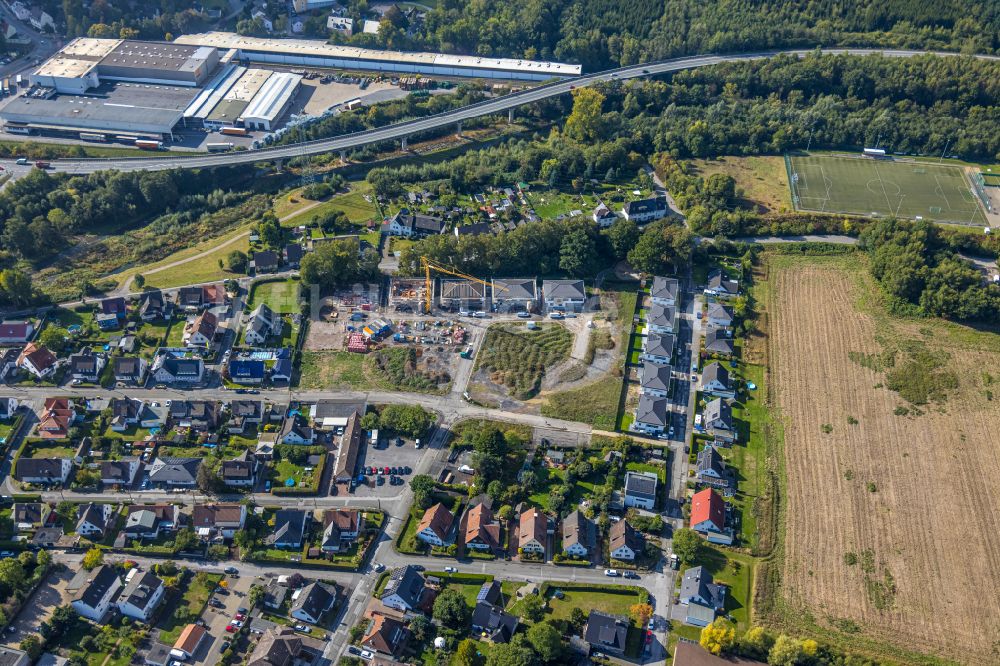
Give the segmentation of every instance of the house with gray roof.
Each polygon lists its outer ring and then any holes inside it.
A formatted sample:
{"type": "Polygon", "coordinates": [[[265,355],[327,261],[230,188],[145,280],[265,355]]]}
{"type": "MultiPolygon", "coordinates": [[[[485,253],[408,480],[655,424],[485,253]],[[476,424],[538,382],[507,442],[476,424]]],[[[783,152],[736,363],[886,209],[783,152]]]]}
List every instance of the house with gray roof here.
{"type": "Polygon", "coordinates": [[[625,507],[653,510],[656,505],[658,476],[652,472],[626,471],[624,489],[625,490],[624,503],[625,507]]]}
{"type": "Polygon", "coordinates": [[[709,325],[725,328],[732,327],[734,320],[734,311],[732,307],[717,302],[709,304],[707,312],[707,321],[709,325]]]}
{"type": "Polygon", "coordinates": [[[107,565],[102,565],[87,573],[86,582],[79,590],[71,603],[72,608],[80,615],[95,622],[100,622],[110,609],[114,601],[118,597],[122,584],[115,567],[107,565]]]}
{"type": "Polygon", "coordinates": [[[558,311],[581,312],[584,308],[586,297],[585,283],[581,280],[565,279],[556,279],[552,280],[544,280],[542,287],[545,306],[548,311],[558,311]]]}
{"type": "Polygon", "coordinates": [[[77,534],[93,539],[94,537],[103,538],[109,529],[113,528],[113,515],[117,515],[114,505],[90,502],[78,505],[77,510],[78,521],[75,530],[77,534]]]}
{"type": "Polygon", "coordinates": [[[731,399],[735,398],[736,392],[728,371],[720,362],[713,362],[704,367],[701,378],[702,392],[707,395],[714,396],[718,398],[726,398],[731,399]]]}
{"type": "Polygon", "coordinates": [[[323,615],[335,605],[337,597],[336,588],[328,584],[317,582],[313,582],[294,592],[289,614],[295,618],[313,624],[318,624],[323,615]]]}
{"type": "Polygon", "coordinates": [[[737,440],[737,432],[735,422],[732,415],[732,410],[729,402],[721,398],[716,398],[706,404],[703,414],[703,422],[705,430],[719,441],[727,443],[731,443],[737,440]]]}
{"type": "Polygon", "coordinates": [[[140,467],[140,463],[138,459],[133,457],[129,457],[114,461],[109,460],[101,462],[101,479],[103,484],[108,485],[114,485],[131,486],[140,467]]]}
{"type": "Polygon", "coordinates": [[[646,321],[648,333],[667,334],[673,334],[677,332],[677,313],[674,306],[669,306],[653,303],[649,308],[646,314],[646,321]]]}
{"type": "Polygon", "coordinates": [[[733,356],[735,349],[734,340],[730,337],[725,329],[717,327],[711,326],[707,330],[705,341],[705,351],[710,353],[728,357],[733,356]]]}
{"type": "Polygon", "coordinates": [[[667,407],[667,399],[650,395],[642,394],[640,398],[632,428],[637,431],[653,435],[659,435],[666,431],[669,425],[669,419],[667,407]]]}
{"type": "Polygon", "coordinates": [[[157,457],[150,466],[148,478],[151,484],[159,487],[174,488],[192,488],[197,486],[197,472],[201,462],[201,458],[187,458],[175,457],[161,458],[157,457]]]}
{"type": "Polygon", "coordinates": [[[630,623],[626,617],[606,614],[596,610],[591,610],[583,634],[584,640],[596,651],[618,655],[623,655],[626,647],[626,640],[630,623]]]}
{"type": "Polygon", "coordinates": [[[121,614],[147,624],[164,596],[165,588],[162,580],[150,571],[141,571],[134,569],[129,572],[126,581],[125,588],[117,603],[118,608],[121,614]]]}
{"type": "Polygon", "coordinates": [[[301,548],[307,525],[307,515],[305,511],[294,509],[282,509],[275,512],[273,531],[267,538],[267,542],[276,548],[295,549],[301,548]]]}
{"type": "Polygon", "coordinates": [[[640,389],[642,394],[657,397],[665,398],[669,396],[672,390],[673,381],[672,376],[672,366],[646,361],[642,365],[640,372],[640,389]]]}
{"type": "Polygon", "coordinates": [[[473,634],[491,643],[506,643],[510,641],[518,627],[519,621],[517,617],[504,611],[502,607],[485,600],[479,600],[476,605],[472,614],[471,623],[473,634]]]}
{"type": "Polygon", "coordinates": [[[729,489],[733,480],[733,474],[716,448],[709,443],[697,454],[696,475],[696,481],[717,488],[729,489]]]}
{"type": "Polygon", "coordinates": [[[709,273],[706,287],[703,292],[707,295],[724,299],[733,298],[739,294],[739,282],[729,278],[720,270],[716,269],[709,273]]]}
{"type": "Polygon", "coordinates": [[[494,278],[491,285],[493,309],[498,312],[505,313],[525,311],[530,312],[537,310],[538,306],[538,291],[536,278],[508,278],[504,279],[494,278]]]}
{"type": "Polygon", "coordinates": [[[413,566],[407,565],[393,570],[380,597],[382,603],[389,607],[402,611],[411,611],[419,607],[426,583],[424,578],[413,566]]]}
{"type": "Polygon", "coordinates": [[[703,566],[697,566],[686,570],[682,579],[679,602],[687,606],[685,618],[685,622],[694,626],[705,627],[715,619],[716,614],[724,610],[727,588],[723,585],[714,583],[714,578],[703,566]]]}
{"type": "Polygon", "coordinates": [[[19,457],[16,463],[13,478],[24,483],[31,483],[43,485],[60,485],[64,484],[72,468],[73,464],[70,459],[62,458],[31,458],[19,457]]]}
{"type": "Polygon", "coordinates": [[[596,525],[579,510],[575,510],[563,519],[562,526],[562,544],[564,553],[575,558],[583,559],[588,558],[596,549],[596,525]]]}
{"type": "Polygon", "coordinates": [[[643,340],[643,351],[641,358],[645,360],[666,365],[670,365],[672,361],[675,345],[675,339],[672,334],[654,333],[649,333],[643,340]]]}
{"type": "Polygon", "coordinates": [[[655,276],[650,289],[651,303],[664,306],[675,307],[678,305],[680,292],[679,282],[676,278],[655,276]]]}

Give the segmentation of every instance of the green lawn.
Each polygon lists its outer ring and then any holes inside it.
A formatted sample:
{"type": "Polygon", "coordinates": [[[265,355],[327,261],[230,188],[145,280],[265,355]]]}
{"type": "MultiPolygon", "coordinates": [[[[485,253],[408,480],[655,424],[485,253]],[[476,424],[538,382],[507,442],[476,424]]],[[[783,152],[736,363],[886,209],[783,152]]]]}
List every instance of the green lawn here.
{"type": "Polygon", "coordinates": [[[648,598],[648,593],[639,589],[622,586],[579,586],[569,583],[564,584],[550,583],[548,594],[549,618],[568,620],[574,607],[579,607],[585,611],[596,610],[607,613],[629,616],[629,607],[635,604],[645,602],[648,598]],[[551,595],[557,589],[563,592],[563,599],[557,599],[551,595]]]}
{"type": "Polygon", "coordinates": [[[765,393],[765,368],[761,366],[741,364],[737,372],[742,379],[756,383],[757,391],[747,392],[747,398],[740,403],[734,403],[734,418],[743,423],[740,442],[725,452],[729,463],[739,471],[738,491],[733,500],[741,514],[741,526],[740,537],[743,544],[753,549],[758,545],[757,517],[753,510],[755,501],[766,490],[766,445],[764,433],[771,425],[771,415],[763,401],[765,393]]]}
{"type": "Polygon", "coordinates": [[[5,443],[7,439],[10,435],[13,429],[15,422],[12,418],[12,420],[0,421],[0,443],[5,443]]]}
{"type": "Polygon", "coordinates": [[[262,303],[267,304],[275,313],[296,313],[300,310],[299,301],[299,295],[301,284],[299,280],[290,280],[265,282],[254,285],[250,298],[249,306],[251,310],[256,309],[262,303]]]}
{"type": "MultiPolygon", "coordinates": [[[[725,583],[728,587],[725,608],[725,612],[732,615],[741,632],[749,627],[752,614],[751,597],[755,561],[752,556],[711,546],[705,543],[702,552],[695,564],[705,566],[713,576],[716,583],[725,583]]],[[[683,567],[678,580],[682,579],[683,571],[687,567],[683,567]]]]}
{"type": "MultiPolygon", "coordinates": [[[[224,576],[220,574],[201,573],[189,576],[182,585],[183,591],[174,601],[174,608],[186,607],[189,613],[189,617],[196,618],[202,613],[212,593],[224,576]]],[[[182,630],[189,622],[185,620],[179,620],[174,612],[166,612],[161,614],[161,619],[158,625],[161,630],[159,641],[171,646],[179,637],[182,630]]]]}
{"type": "MultiPolygon", "coordinates": [[[[565,482],[565,470],[550,468],[543,468],[536,471],[537,481],[535,486],[536,490],[527,498],[528,502],[545,511],[550,511],[550,492],[565,482]]],[[[574,483],[573,488],[566,501],[568,506],[577,506],[581,500],[593,493],[594,488],[603,480],[599,475],[593,474],[584,479],[579,479],[574,483]]]]}
{"type": "MultiPolygon", "coordinates": [[[[365,194],[372,198],[369,185],[363,181],[351,183],[351,192],[333,197],[328,200],[289,217],[287,212],[278,217],[284,217],[282,225],[288,227],[307,225],[311,222],[314,216],[321,218],[328,213],[335,211],[342,211],[352,223],[362,225],[369,220],[377,218],[378,214],[377,209],[374,204],[365,200],[365,194]]],[[[308,205],[313,202],[304,202],[308,205]]],[[[292,210],[282,206],[286,210],[292,210]]]]}
{"type": "Polygon", "coordinates": [[[52,458],[73,458],[77,450],[68,443],[64,444],[51,442],[37,442],[29,445],[28,450],[25,457],[33,459],[52,458]]]}
{"type": "Polygon", "coordinates": [[[170,325],[169,329],[168,329],[164,346],[169,347],[181,347],[183,344],[183,335],[186,322],[184,319],[175,319],[170,325]]]}
{"type": "Polygon", "coordinates": [[[297,465],[287,460],[282,460],[271,464],[275,474],[273,481],[273,486],[284,486],[287,479],[291,478],[295,480],[297,486],[303,484],[307,485],[311,484],[316,470],[307,473],[304,466],[297,465]]]}
{"type": "MultiPolygon", "coordinates": [[[[169,257],[161,264],[165,267],[154,272],[148,269],[143,272],[147,287],[167,288],[226,279],[244,277],[243,275],[230,272],[219,267],[219,260],[224,261],[230,253],[237,250],[247,253],[249,249],[249,236],[244,236],[239,239],[220,248],[213,250],[204,256],[192,257],[175,266],[165,268],[170,262],[178,260],[169,257]]],[[[201,252],[205,251],[213,245],[217,245],[221,239],[218,239],[208,247],[202,247],[201,252]]]]}
{"type": "Polygon", "coordinates": [[[149,430],[133,425],[124,431],[120,432],[113,431],[109,425],[102,434],[103,438],[116,439],[127,441],[141,441],[149,434],[149,430]]]}
{"type": "Polygon", "coordinates": [[[306,389],[315,389],[342,386],[353,388],[361,388],[371,385],[364,371],[364,355],[346,352],[334,352],[328,351],[314,352],[304,351],[302,355],[300,370],[299,388],[306,389]]]}
{"type": "Polygon", "coordinates": [[[596,428],[607,430],[614,430],[622,388],[622,376],[608,375],[593,383],[571,390],[545,395],[545,402],[540,409],[544,416],[587,423],[596,428]]]}

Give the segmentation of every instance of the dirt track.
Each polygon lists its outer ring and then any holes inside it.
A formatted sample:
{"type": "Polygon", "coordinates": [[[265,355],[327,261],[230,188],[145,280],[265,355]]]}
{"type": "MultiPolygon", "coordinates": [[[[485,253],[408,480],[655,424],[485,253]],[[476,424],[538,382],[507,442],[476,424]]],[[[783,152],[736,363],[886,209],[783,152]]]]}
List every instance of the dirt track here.
{"type": "Polygon", "coordinates": [[[772,269],[770,354],[774,364],[775,396],[785,423],[785,457],[787,477],[786,543],[781,592],[792,609],[807,609],[821,626],[839,620],[851,620],[871,639],[969,664],[1000,664],[1000,416],[1000,377],[987,388],[984,370],[1000,376],[1000,338],[989,334],[950,336],[948,326],[939,322],[883,322],[853,309],[859,286],[835,263],[777,260],[785,269],[772,269]],[[949,364],[961,381],[942,410],[930,404],[919,417],[894,415],[903,401],[887,388],[875,388],[884,377],[849,360],[848,352],[878,352],[875,332],[903,339],[923,339],[931,349],[944,344],[952,354],[949,364]],[[844,554],[854,553],[858,561],[849,566],[844,554]],[[989,388],[997,394],[993,401],[986,400],[989,388]],[[822,433],[822,424],[831,424],[832,432],[822,433]]]}

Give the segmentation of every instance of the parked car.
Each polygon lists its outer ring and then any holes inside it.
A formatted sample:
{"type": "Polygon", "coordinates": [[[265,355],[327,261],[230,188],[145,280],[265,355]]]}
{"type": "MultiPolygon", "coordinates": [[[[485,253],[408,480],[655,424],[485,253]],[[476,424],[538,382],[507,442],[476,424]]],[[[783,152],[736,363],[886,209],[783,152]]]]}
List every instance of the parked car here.
{"type": "Polygon", "coordinates": [[[373,658],[375,654],[371,651],[367,650],[362,650],[360,654],[361,658],[364,659],[369,660],[373,658]]]}
{"type": "Polygon", "coordinates": [[[224,573],[229,574],[235,574],[239,573],[238,569],[233,566],[229,566],[224,569],[224,573]]]}
{"type": "Polygon", "coordinates": [[[624,574],[624,578],[629,579],[640,579],[640,576],[636,573],[632,571],[625,571],[624,574]]]}
{"type": "Polygon", "coordinates": [[[619,576],[619,572],[615,569],[605,569],[604,572],[605,576],[612,577],[617,577],[619,576]]]}
{"type": "Polygon", "coordinates": [[[376,572],[380,572],[384,570],[385,569],[385,565],[381,563],[375,563],[373,566],[373,570],[376,572]]]}
{"type": "Polygon", "coordinates": [[[225,631],[229,633],[234,633],[236,632],[236,628],[234,625],[230,624],[225,627],[225,631]]]}
{"type": "Polygon", "coordinates": [[[219,648],[219,652],[222,653],[226,651],[229,647],[230,646],[230,642],[226,641],[222,641],[224,642],[221,642],[219,648]]]}
{"type": "Polygon", "coordinates": [[[523,319],[527,319],[531,317],[531,314],[527,312],[519,312],[517,315],[518,317],[523,319]]]}
{"type": "Polygon", "coordinates": [[[444,569],[446,573],[457,573],[457,569],[455,567],[447,566],[444,569]]]}
{"type": "Polygon", "coordinates": [[[293,627],[297,631],[308,633],[311,630],[306,625],[298,624],[293,627]]]}

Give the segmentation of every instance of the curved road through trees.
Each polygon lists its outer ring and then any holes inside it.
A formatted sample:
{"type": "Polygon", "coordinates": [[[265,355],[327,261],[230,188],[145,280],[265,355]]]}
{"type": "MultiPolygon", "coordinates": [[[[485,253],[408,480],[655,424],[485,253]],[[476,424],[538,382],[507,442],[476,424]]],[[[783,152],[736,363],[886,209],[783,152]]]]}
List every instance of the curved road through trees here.
{"type": "MultiPolygon", "coordinates": [[[[782,55],[802,57],[817,51],[803,49],[727,55],[691,56],[607,70],[555,82],[426,117],[330,138],[256,150],[206,154],[189,157],[168,157],[64,159],[53,162],[54,171],[66,173],[82,174],[109,169],[126,171],[213,167],[289,158],[357,148],[378,142],[400,140],[417,133],[436,129],[477,117],[504,112],[514,108],[570,92],[575,88],[616,80],[638,78],[731,62],[766,59],[782,55]]],[[[931,53],[942,56],[956,56],[961,54],[912,50],[829,48],[818,50],[824,54],[868,55],[878,53],[888,57],[912,57],[931,53]]],[[[0,164],[16,174],[23,173],[32,167],[18,167],[13,160],[0,160],[0,164]]],[[[1000,60],[997,56],[975,55],[979,59],[1000,60]]]]}

